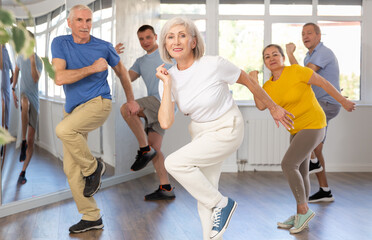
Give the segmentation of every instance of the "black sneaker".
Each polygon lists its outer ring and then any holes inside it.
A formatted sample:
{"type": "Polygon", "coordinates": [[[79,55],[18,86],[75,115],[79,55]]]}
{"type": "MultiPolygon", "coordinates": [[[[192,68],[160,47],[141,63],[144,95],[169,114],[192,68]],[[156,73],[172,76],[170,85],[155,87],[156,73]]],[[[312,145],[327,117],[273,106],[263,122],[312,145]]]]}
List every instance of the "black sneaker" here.
{"type": "Polygon", "coordinates": [[[330,202],[334,201],[334,198],[332,194],[331,195],[331,190],[329,191],[324,191],[321,187],[318,192],[309,197],[309,203],[322,202],[330,202]]]}
{"type": "Polygon", "coordinates": [[[170,189],[172,190],[167,190],[163,188],[161,187],[163,186],[159,186],[159,188],[154,192],[145,196],[145,200],[147,201],[160,200],[170,200],[175,199],[174,188],[170,189]]]}
{"type": "Polygon", "coordinates": [[[21,172],[18,179],[18,183],[20,184],[24,184],[28,181],[27,180],[25,176],[25,173],[23,173],[21,172]]]}
{"type": "Polygon", "coordinates": [[[132,166],[131,165],[131,170],[133,171],[137,171],[142,169],[155,157],[157,152],[152,148],[150,148],[150,151],[144,152],[138,151],[138,153],[136,157],[136,159],[132,166]]]}
{"type": "Polygon", "coordinates": [[[79,233],[91,230],[98,229],[102,229],[104,226],[102,222],[102,220],[101,218],[95,221],[90,221],[82,220],[76,224],[75,224],[69,228],[70,233],[79,233]]]}
{"type": "Polygon", "coordinates": [[[23,141],[22,143],[20,156],[19,161],[22,162],[26,159],[26,155],[27,145],[26,141],[23,141]]]}
{"type": "Polygon", "coordinates": [[[318,160],[316,163],[312,163],[311,159],[310,161],[309,168],[309,174],[317,173],[323,171],[323,168],[318,160]]]}
{"type": "Polygon", "coordinates": [[[99,189],[101,185],[101,177],[104,173],[106,168],[104,162],[103,162],[97,160],[97,168],[94,173],[89,176],[85,177],[86,182],[85,185],[84,191],[83,193],[85,197],[90,197],[94,195],[99,189]]]}

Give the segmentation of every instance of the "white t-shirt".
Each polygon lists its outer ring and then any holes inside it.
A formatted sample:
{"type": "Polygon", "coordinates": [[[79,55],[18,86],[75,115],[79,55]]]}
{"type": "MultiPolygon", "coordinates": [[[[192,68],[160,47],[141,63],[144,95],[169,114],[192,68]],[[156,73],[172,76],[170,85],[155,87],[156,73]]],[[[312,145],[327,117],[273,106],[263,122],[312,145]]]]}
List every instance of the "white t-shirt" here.
{"type": "MultiPolygon", "coordinates": [[[[188,69],[180,71],[175,64],[168,72],[172,79],[172,101],[176,102],[181,112],[190,116],[193,121],[200,122],[206,122],[216,120],[230,109],[235,104],[227,84],[234,84],[238,79],[242,71],[236,66],[222,57],[216,56],[205,56],[196,61],[188,69]]],[[[159,92],[161,98],[163,95],[163,82],[159,81],[159,92]]]]}

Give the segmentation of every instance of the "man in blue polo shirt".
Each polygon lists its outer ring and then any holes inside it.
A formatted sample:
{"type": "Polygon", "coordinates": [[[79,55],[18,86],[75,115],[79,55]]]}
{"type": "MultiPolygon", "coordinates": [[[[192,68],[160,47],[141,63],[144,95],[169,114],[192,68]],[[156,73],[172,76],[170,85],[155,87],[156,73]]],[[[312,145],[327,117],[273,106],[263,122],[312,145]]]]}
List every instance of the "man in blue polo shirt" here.
{"type": "MultiPolygon", "coordinates": [[[[318,25],[311,23],[307,23],[303,26],[302,35],[302,39],[305,47],[309,50],[304,60],[304,65],[312,69],[328,81],[340,92],[339,77],[339,67],[337,59],[334,53],[321,42],[321,31],[318,25]]],[[[326,134],[323,140],[314,150],[311,157],[309,169],[310,174],[315,172],[320,186],[319,191],[309,197],[309,202],[331,202],[335,200],[328,185],[325,170],[325,163],[322,151],[326,136],[326,134]]],[[[318,101],[326,114],[327,126],[330,120],[337,116],[340,110],[341,105],[321,88],[313,85],[312,87],[318,101]]],[[[295,50],[295,44],[287,44],[287,54],[291,64],[298,64],[293,54],[295,50]]]]}
{"type": "Polygon", "coordinates": [[[69,228],[70,233],[77,233],[89,230],[104,228],[97,204],[92,196],[99,190],[102,176],[105,170],[105,164],[94,157],[89,150],[87,142],[87,136],[89,132],[101,126],[107,118],[111,110],[111,100],[110,89],[107,81],[108,71],[108,64],[112,67],[119,78],[126,94],[128,107],[128,114],[137,114],[140,106],[135,102],[128,73],[111,43],[98,39],[90,35],[92,24],[92,10],[84,5],[77,5],[71,8],[67,21],[72,31],[71,35],[60,36],[55,38],[52,43],[52,62],[56,72],[55,81],[57,85],[63,85],[66,97],[66,101],[64,109],[64,118],[56,128],[56,133],[63,143],[64,160],[63,158],[64,171],[67,177],[73,197],[79,211],[83,215],[81,221],[69,228]]]}

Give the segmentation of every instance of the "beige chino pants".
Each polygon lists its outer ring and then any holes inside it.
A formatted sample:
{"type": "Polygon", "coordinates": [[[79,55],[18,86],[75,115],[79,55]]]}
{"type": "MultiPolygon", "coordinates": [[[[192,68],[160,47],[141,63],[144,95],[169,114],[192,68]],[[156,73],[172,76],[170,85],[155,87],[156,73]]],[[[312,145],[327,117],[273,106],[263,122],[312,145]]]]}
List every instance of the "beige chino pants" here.
{"type": "Polygon", "coordinates": [[[83,213],[82,220],[93,221],[100,219],[100,212],[93,197],[84,197],[83,192],[85,185],[85,181],[84,177],[91,175],[97,168],[97,161],[91,153],[88,147],[87,140],[88,133],[103,125],[103,124],[110,114],[111,108],[111,100],[103,98],[100,96],[76,107],[71,113],[64,112],[64,119],[56,126],[56,134],[63,144],[63,154],[64,152],[63,165],[64,171],[68,180],[73,197],[79,211],[82,215],[83,213]]]}

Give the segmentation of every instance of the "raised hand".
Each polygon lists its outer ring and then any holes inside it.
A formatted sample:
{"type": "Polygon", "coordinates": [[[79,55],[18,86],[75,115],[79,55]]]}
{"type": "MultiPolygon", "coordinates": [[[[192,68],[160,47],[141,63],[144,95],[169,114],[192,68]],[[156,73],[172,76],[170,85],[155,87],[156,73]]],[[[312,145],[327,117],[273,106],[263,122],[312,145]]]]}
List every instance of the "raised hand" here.
{"type": "Polygon", "coordinates": [[[167,71],[167,70],[164,66],[166,65],[164,64],[160,65],[156,70],[157,71],[156,73],[156,77],[160,79],[164,84],[168,84],[171,83],[171,78],[167,71]]]}
{"type": "Polygon", "coordinates": [[[123,43],[118,43],[115,47],[116,52],[119,54],[123,53],[125,48],[123,43]]]}
{"type": "Polygon", "coordinates": [[[292,54],[294,53],[296,49],[296,45],[294,43],[290,42],[291,43],[286,44],[286,50],[287,54],[292,54]]]}

